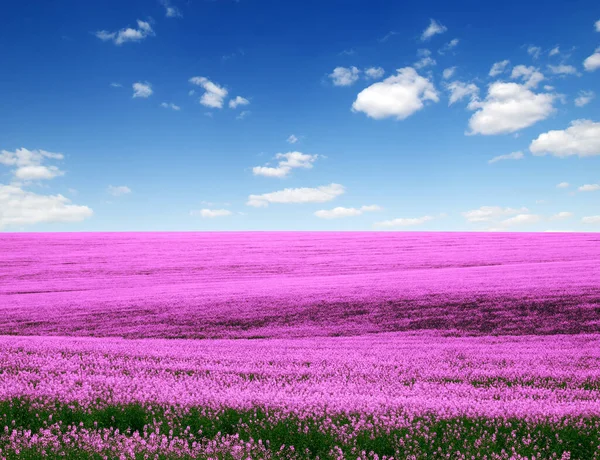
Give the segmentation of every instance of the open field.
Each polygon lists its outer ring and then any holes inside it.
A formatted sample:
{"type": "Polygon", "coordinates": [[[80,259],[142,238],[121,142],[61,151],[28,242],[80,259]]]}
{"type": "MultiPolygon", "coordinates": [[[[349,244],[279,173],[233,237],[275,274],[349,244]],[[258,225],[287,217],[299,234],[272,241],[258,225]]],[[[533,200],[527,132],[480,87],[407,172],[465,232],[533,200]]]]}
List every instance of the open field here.
{"type": "Polygon", "coordinates": [[[0,242],[0,334],[56,335],[191,338],[306,337],[430,329],[467,334],[539,334],[600,332],[600,238],[599,234],[355,233],[112,233],[103,234],[8,234],[0,242]]]}
{"type": "Polygon", "coordinates": [[[9,234],[0,239],[0,439],[0,458],[176,458],[489,459],[600,459],[600,234],[233,233],[229,234],[150,234],[9,234]]]}

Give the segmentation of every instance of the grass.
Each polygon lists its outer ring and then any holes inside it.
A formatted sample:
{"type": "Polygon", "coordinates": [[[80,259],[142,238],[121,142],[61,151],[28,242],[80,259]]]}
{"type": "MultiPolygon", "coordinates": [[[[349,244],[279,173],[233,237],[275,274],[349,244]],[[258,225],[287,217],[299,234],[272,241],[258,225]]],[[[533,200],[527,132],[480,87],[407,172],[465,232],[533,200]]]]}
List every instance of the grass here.
{"type": "MultiPolygon", "coordinates": [[[[29,399],[19,398],[0,402],[0,447],[3,451],[0,455],[10,460],[20,458],[41,458],[41,453],[35,449],[24,449],[17,454],[7,450],[8,436],[4,429],[28,429],[35,433],[52,423],[62,421],[62,430],[66,431],[69,426],[82,426],[88,429],[118,428],[121,433],[152,431],[158,426],[161,434],[167,435],[173,429],[173,436],[184,437],[205,443],[222,435],[238,434],[242,440],[262,440],[276,457],[282,446],[294,446],[298,458],[333,458],[330,453],[337,445],[345,458],[358,458],[362,451],[401,458],[414,454],[418,458],[457,458],[456,452],[479,459],[486,455],[516,452],[522,456],[541,458],[560,458],[564,452],[570,452],[570,458],[583,460],[600,459],[600,418],[565,419],[561,422],[528,422],[519,418],[505,419],[473,418],[460,417],[448,419],[425,417],[413,420],[408,427],[390,429],[377,424],[371,429],[349,429],[352,435],[344,442],[323,416],[305,419],[289,415],[284,417],[258,408],[250,410],[223,409],[219,413],[195,407],[184,413],[174,408],[148,407],[137,404],[117,405],[86,409],[76,404],[56,404],[39,407],[29,399]]],[[[63,445],[60,451],[50,450],[44,458],[70,458],[95,459],[103,456],[63,445]]],[[[336,416],[331,418],[335,427],[351,427],[353,416],[336,416]]],[[[225,455],[218,458],[235,458],[225,455]]]]}

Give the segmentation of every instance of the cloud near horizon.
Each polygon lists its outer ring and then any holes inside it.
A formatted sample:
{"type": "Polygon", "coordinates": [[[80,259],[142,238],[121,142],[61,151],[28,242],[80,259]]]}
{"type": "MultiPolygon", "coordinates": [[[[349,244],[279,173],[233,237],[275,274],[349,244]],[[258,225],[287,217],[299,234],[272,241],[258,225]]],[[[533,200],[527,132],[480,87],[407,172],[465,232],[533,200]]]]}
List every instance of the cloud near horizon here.
{"type": "Polygon", "coordinates": [[[296,204],[311,203],[320,203],[330,201],[345,193],[345,188],[342,184],[331,183],[331,184],[314,188],[309,188],[305,187],[299,188],[287,188],[279,191],[257,195],[249,195],[246,205],[254,207],[266,207],[270,204],[276,203],[279,204],[285,204],[292,203],[296,204]]]}

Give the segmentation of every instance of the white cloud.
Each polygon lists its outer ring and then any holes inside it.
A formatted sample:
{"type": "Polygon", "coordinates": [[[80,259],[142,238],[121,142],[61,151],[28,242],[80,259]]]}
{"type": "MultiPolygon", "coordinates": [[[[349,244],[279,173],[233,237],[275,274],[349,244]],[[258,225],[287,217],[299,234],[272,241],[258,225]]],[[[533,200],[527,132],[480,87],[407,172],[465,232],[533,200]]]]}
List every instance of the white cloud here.
{"type": "Polygon", "coordinates": [[[115,186],[109,185],[107,189],[108,193],[109,193],[114,196],[120,196],[125,195],[131,193],[131,189],[129,187],[125,186],[115,186]]]}
{"type": "Polygon", "coordinates": [[[245,118],[251,114],[251,112],[247,110],[241,112],[236,116],[236,120],[237,119],[241,120],[245,118]]]}
{"type": "Polygon", "coordinates": [[[580,91],[577,98],[576,98],[574,102],[577,107],[582,107],[586,105],[594,99],[595,95],[596,94],[592,91],[580,91]]]}
{"type": "Polygon", "coordinates": [[[250,206],[259,207],[266,207],[271,203],[318,203],[330,201],[346,192],[345,188],[339,184],[334,183],[314,188],[288,188],[279,191],[257,195],[250,195],[246,204],[250,206]]]}
{"type": "Polygon", "coordinates": [[[586,71],[590,71],[590,72],[600,68],[600,48],[597,48],[594,53],[587,58],[585,60],[583,64],[586,71]]]}
{"type": "Polygon", "coordinates": [[[437,34],[441,34],[447,31],[447,28],[433,19],[430,19],[430,23],[428,27],[424,30],[421,36],[421,40],[424,41],[428,40],[432,37],[437,34]]]}
{"type": "Polygon", "coordinates": [[[141,41],[147,37],[155,34],[149,22],[137,20],[138,29],[128,28],[122,29],[117,32],[109,32],[105,30],[96,32],[96,37],[103,41],[111,41],[116,45],[120,45],[127,42],[137,42],[141,41]]]}
{"type": "Polygon", "coordinates": [[[360,70],[353,66],[349,68],[341,67],[336,67],[330,75],[329,73],[329,78],[331,78],[335,86],[349,86],[355,83],[359,78],[360,70]]]}
{"type": "Polygon", "coordinates": [[[567,182],[562,182],[558,184],[555,186],[558,188],[567,188],[571,185],[567,182]]]}
{"type": "Polygon", "coordinates": [[[238,95],[235,99],[231,99],[229,102],[229,107],[233,109],[237,108],[239,106],[243,106],[248,105],[250,104],[249,100],[238,95]]]}
{"type": "Polygon", "coordinates": [[[550,219],[553,220],[558,220],[567,219],[573,217],[573,213],[571,212],[560,212],[558,213],[553,215],[550,219]]]}
{"type": "Polygon", "coordinates": [[[287,142],[291,144],[293,144],[297,143],[299,139],[293,134],[292,134],[287,138],[287,142]]]}
{"type": "Polygon", "coordinates": [[[504,208],[497,206],[483,206],[478,209],[463,212],[462,215],[466,218],[468,222],[474,223],[481,222],[491,222],[503,217],[515,214],[526,213],[530,212],[527,208],[523,207],[519,209],[509,208],[510,207],[504,208]]]}
{"type": "Polygon", "coordinates": [[[161,3],[165,9],[165,16],[169,18],[175,18],[182,17],[182,15],[180,11],[177,7],[172,6],[172,5],[169,0],[162,0],[161,3]]]}
{"type": "Polygon", "coordinates": [[[556,95],[548,93],[533,93],[527,86],[511,82],[494,82],[489,86],[487,96],[483,101],[475,100],[470,103],[468,108],[476,111],[469,120],[469,126],[471,130],[468,134],[479,134],[488,135],[510,133],[531,126],[539,121],[546,119],[555,112],[553,105],[556,95]]]}
{"type": "Polygon", "coordinates": [[[499,223],[503,226],[525,225],[537,223],[541,221],[541,216],[533,214],[519,214],[515,216],[504,220],[499,223]]]}
{"type": "Polygon", "coordinates": [[[530,145],[529,150],[535,155],[543,155],[550,154],[559,157],[566,157],[575,155],[584,157],[600,155],[600,122],[594,122],[590,120],[580,119],[571,122],[570,127],[564,130],[552,130],[539,135],[537,139],[533,140],[530,145]]]}
{"type": "Polygon", "coordinates": [[[313,164],[319,156],[317,155],[304,154],[300,152],[294,151],[295,152],[281,153],[276,154],[275,158],[279,160],[277,167],[261,166],[253,167],[253,174],[268,177],[285,177],[295,168],[300,168],[309,169],[313,167],[313,164]]]}
{"type": "Polygon", "coordinates": [[[168,103],[164,102],[160,104],[161,106],[161,107],[169,109],[176,111],[179,111],[180,109],[181,108],[173,103],[168,103]]]}
{"type": "Polygon", "coordinates": [[[20,180],[30,181],[37,180],[48,180],[65,174],[57,166],[46,166],[42,164],[48,160],[61,160],[65,157],[59,153],[54,153],[42,150],[29,150],[24,148],[20,148],[12,152],[4,150],[0,151],[0,164],[8,166],[15,166],[12,172],[15,177],[20,180]]]}
{"type": "Polygon", "coordinates": [[[591,224],[593,224],[600,223],[600,215],[595,215],[597,216],[587,216],[582,218],[582,223],[591,224]]]}
{"type": "Polygon", "coordinates": [[[600,32],[600,20],[596,21],[594,27],[595,25],[595,30],[596,32],[600,32]]]}
{"type": "Polygon", "coordinates": [[[352,106],[352,111],[364,112],[367,116],[377,119],[395,116],[399,120],[403,120],[424,107],[424,101],[439,102],[439,97],[432,82],[426,78],[421,76],[411,67],[397,69],[398,74],[387,78],[366,88],[360,92],[352,106]]]}
{"type": "Polygon", "coordinates": [[[422,216],[424,217],[412,218],[398,218],[390,220],[373,223],[375,227],[382,227],[386,228],[399,227],[415,226],[423,224],[434,219],[434,217],[430,216],[422,216]]]}
{"type": "Polygon", "coordinates": [[[432,66],[436,65],[436,61],[432,58],[430,56],[426,56],[421,59],[414,64],[415,69],[420,69],[428,66],[432,66]]]}
{"type": "Polygon", "coordinates": [[[146,82],[142,83],[143,82],[137,82],[132,85],[134,91],[133,98],[147,98],[154,93],[153,92],[153,91],[150,83],[146,82]]]}
{"type": "Polygon", "coordinates": [[[227,96],[228,92],[225,88],[221,87],[204,77],[193,77],[188,81],[191,83],[202,87],[206,91],[201,97],[199,102],[206,107],[217,108],[223,108],[224,98],[227,96]]]}
{"type": "Polygon", "coordinates": [[[450,67],[443,70],[443,78],[445,79],[449,79],[453,76],[455,72],[457,67],[455,66],[451,67],[450,67]]]}
{"type": "Polygon", "coordinates": [[[384,69],[380,67],[372,67],[365,69],[364,72],[367,77],[371,79],[378,79],[382,78],[385,73],[384,69]]]}
{"type": "Polygon", "coordinates": [[[503,160],[519,160],[524,158],[524,154],[520,151],[516,151],[509,154],[500,155],[492,158],[487,162],[490,164],[503,160]]]}
{"type": "Polygon", "coordinates": [[[33,166],[24,166],[17,169],[14,173],[16,178],[23,180],[44,180],[52,179],[58,176],[64,175],[64,172],[55,166],[43,166],[39,165],[37,166],[31,165],[33,166]]]}
{"type": "Polygon", "coordinates": [[[110,82],[110,87],[118,88],[122,87],[122,84],[114,82],[112,82],[111,84],[110,82]]]}
{"type": "Polygon", "coordinates": [[[510,60],[505,60],[498,62],[494,63],[489,72],[489,76],[494,77],[501,74],[502,73],[506,70],[508,65],[510,64],[510,60]]]}
{"type": "Polygon", "coordinates": [[[438,50],[439,55],[443,55],[447,52],[455,48],[459,43],[459,40],[460,39],[456,38],[445,44],[442,48],[438,50]]]}
{"type": "Polygon", "coordinates": [[[511,75],[511,78],[516,79],[521,78],[525,82],[525,86],[529,88],[534,88],[544,79],[544,75],[535,68],[531,66],[529,67],[522,65],[518,65],[513,68],[511,75]]]}
{"type": "Polygon", "coordinates": [[[208,218],[223,217],[232,215],[232,212],[226,209],[205,209],[207,208],[196,211],[192,211],[189,213],[193,216],[199,216],[203,218],[208,218]]]}
{"type": "Polygon", "coordinates": [[[93,212],[89,207],[71,204],[70,200],[62,195],[41,195],[23,189],[15,185],[6,185],[0,184],[0,227],[36,224],[41,223],[66,222],[78,222],[92,216],[93,212]]]}
{"type": "Polygon", "coordinates": [[[357,216],[367,212],[380,211],[382,208],[376,205],[371,205],[367,206],[363,206],[359,208],[355,208],[337,207],[330,210],[320,210],[315,212],[314,215],[320,218],[329,219],[333,219],[337,218],[357,216]]]}
{"type": "Polygon", "coordinates": [[[573,75],[577,75],[578,73],[577,69],[574,66],[570,65],[561,64],[559,65],[549,65],[547,66],[550,71],[554,74],[573,75]]]}
{"type": "Polygon", "coordinates": [[[578,190],[578,191],[583,192],[589,192],[596,191],[600,190],[600,184],[586,184],[584,185],[579,187],[578,190]]]}
{"type": "Polygon", "coordinates": [[[560,52],[559,46],[557,46],[555,47],[549,51],[548,55],[551,56],[557,55],[561,53],[560,52]]]}
{"type": "Polygon", "coordinates": [[[478,96],[479,92],[479,88],[475,84],[471,83],[467,84],[459,81],[455,81],[446,85],[446,89],[450,92],[449,106],[469,96],[472,100],[478,96]]]}
{"type": "Polygon", "coordinates": [[[535,59],[538,59],[541,53],[541,48],[537,46],[530,45],[527,49],[528,54],[532,56],[534,60],[535,59]]]}

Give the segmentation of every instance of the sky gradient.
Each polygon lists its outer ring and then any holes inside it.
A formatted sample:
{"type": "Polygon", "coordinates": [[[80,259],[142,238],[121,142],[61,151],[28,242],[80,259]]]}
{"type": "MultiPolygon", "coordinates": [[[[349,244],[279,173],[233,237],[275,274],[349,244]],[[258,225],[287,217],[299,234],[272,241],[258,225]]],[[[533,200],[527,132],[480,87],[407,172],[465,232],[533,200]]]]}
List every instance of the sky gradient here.
{"type": "Polygon", "coordinates": [[[600,231],[600,6],[597,1],[503,2],[502,7],[473,1],[426,1],[415,3],[373,0],[263,1],[259,0],[84,2],[66,0],[57,2],[15,2],[6,6],[0,29],[2,76],[0,83],[0,231],[420,230],[429,231],[600,231]]]}

